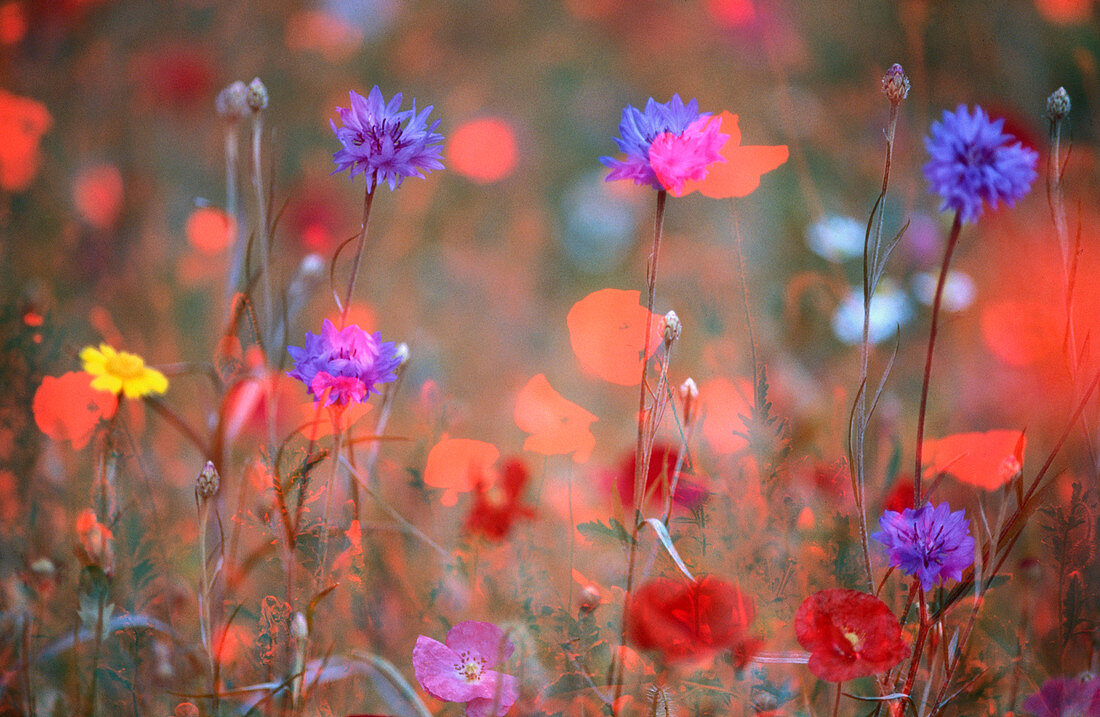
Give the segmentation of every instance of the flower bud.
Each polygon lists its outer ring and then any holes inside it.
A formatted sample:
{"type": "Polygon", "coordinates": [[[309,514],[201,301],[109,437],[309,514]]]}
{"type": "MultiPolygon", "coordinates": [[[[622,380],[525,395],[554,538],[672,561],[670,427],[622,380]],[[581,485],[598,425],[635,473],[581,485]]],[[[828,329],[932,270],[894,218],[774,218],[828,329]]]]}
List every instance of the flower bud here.
{"type": "Polygon", "coordinates": [[[882,78],[882,91],[892,104],[898,104],[906,98],[910,89],[910,81],[900,64],[894,63],[886,72],[882,78]]]}
{"type": "Polygon", "coordinates": [[[294,638],[299,641],[305,641],[308,637],[309,633],[308,624],[305,616],[300,612],[295,612],[291,624],[291,631],[294,638]]]}
{"type": "Polygon", "coordinates": [[[673,311],[669,311],[664,318],[665,323],[664,332],[664,341],[667,346],[677,340],[681,336],[682,330],[682,323],[677,314],[673,311]]]}
{"type": "Polygon", "coordinates": [[[248,86],[247,91],[247,103],[253,112],[262,112],[268,105],[268,92],[262,81],[256,76],[248,86]]]}
{"type": "Polygon", "coordinates": [[[1070,98],[1064,87],[1060,87],[1047,98],[1047,112],[1052,122],[1059,122],[1069,115],[1071,104],[1070,98]]]}
{"type": "Polygon", "coordinates": [[[403,366],[407,364],[411,356],[410,349],[407,343],[402,342],[396,346],[394,355],[400,361],[399,366],[403,366]]]}
{"type": "Polygon", "coordinates": [[[243,82],[238,80],[225,87],[217,96],[215,103],[217,113],[223,118],[232,123],[240,120],[250,112],[248,101],[248,88],[243,82]]]}
{"type": "Polygon", "coordinates": [[[113,535],[109,528],[99,522],[96,513],[90,509],[86,509],[78,517],[76,521],[76,530],[78,538],[76,553],[79,560],[86,566],[98,567],[110,577],[113,572],[113,535]]]}
{"type": "Polygon", "coordinates": [[[699,390],[694,380],[689,377],[680,385],[679,392],[682,403],[682,416],[683,424],[686,428],[692,425],[695,419],[697,413],[699,394],[699,390]]]}
{"type": "Polygon", "coordinates": [[[217,493],[220,483],[220,476],[214,465],[211,461],[207,461],[204,467],[197,476],[196,483],[196,491],[201,500],[205,501],[212,497],[217,493]]]}

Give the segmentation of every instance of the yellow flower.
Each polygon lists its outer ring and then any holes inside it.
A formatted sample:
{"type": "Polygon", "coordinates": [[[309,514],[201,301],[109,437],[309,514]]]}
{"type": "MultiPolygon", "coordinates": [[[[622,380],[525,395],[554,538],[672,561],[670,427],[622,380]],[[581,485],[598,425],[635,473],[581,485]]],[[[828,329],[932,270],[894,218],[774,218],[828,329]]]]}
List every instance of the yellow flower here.
{"type": "Polygon", "coordinates": [[[117,351],[105,343],[101,343],[98,350],[90,345],[81,350],[80,355],[85,371],[95,377],[90,384],[92,388],[117,394],[123,394],[130,399],[139,398],[149,394],[162,394],[168,389],[168,380],[161,372],[145,366],[144,360],[139,356],[126,352],[117,351]]]}

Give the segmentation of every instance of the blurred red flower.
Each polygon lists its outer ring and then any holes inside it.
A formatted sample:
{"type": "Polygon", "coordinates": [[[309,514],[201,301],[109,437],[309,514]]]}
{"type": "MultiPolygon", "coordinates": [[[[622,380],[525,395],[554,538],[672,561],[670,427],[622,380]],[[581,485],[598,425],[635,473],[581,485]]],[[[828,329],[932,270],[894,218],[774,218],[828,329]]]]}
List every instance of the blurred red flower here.
{"type": "MultiPolygon", "coordinates": [[[[650,457],[648,473],[646,477],[645,490],[651,504],[663,506],[667,489],[670,485],[675,472],[679,452],[674,445],[659,443],[653,446],[650,457]]],[[[711,493],[701,482],[690,480],[687,476],[699,477],[692,472],[685,457],[680,476],[673,499],[673,503],[690,509],[702,503],[711,493]]],[[[634,484],[637,461],[633,448],[623,459],[615,473],[615,478],[618,492],[624,506],[630,507],[634,505],[634,484]]]]}
{"type": "Polygon", "coordinates": [[[897,512],[900,513],[908,508],[910,509],[914,508],[915,494],[915,489],[912,477],[908,475],[903,475],[898,478],[884,500],[884,510],[897,512]]]}
{"type": "Polygon", "coordinates": [[[108,419],[113,416],[118,404],[118,395],[91,388],[92,376],[85,372],[66,372],[59,377],[46,376],[34,396],[32,407],[36,423],[40,430],[51,438],[58,441],[70,440],[74,449],[79,450],[86,446],[101,419],[108,419]]]}
{"type": "Polygon", "coordinates": [[[795,630],[798,643],[811,653],[808,665],[810,672],[821,679],[838,682],[881,673],[895,666],[910,654],[910,648],[902,636],[901,626],[887,605],[873,595],[849,589],[829,589],[812,594],[802,603],[795,616],[795,630]]]}
{"type": "MultiPolygon", "coordinates": [[[[521,504],[520,499],[529,477],[527,469],[519,459],[513,458],[504,462],[499,479],[494,484],[489,482],[483,473],[478,474],[473,488],[474,501],[465,523],[466,530],[474,534],[481,534],[491,540],[500,541],[505,538],[517,520],[534,518],[535,513],[531,507],[521,504]]],[[[478,470],[475,464],[471,469],[478,470]]]]}
{"type": "Polygon", "coordinates": [[[713,576],[706,576],[687,583],[667,578],[659,578],[639,587],[630,598],[626,617],[628,640],[638,647],[658,652],[667,662],[687,662],[705,659],[725,650],[732,650],[739,664],[746,665],[759,642],[745,633],[755,614],[753,601],[736,586],[713,576]]]}

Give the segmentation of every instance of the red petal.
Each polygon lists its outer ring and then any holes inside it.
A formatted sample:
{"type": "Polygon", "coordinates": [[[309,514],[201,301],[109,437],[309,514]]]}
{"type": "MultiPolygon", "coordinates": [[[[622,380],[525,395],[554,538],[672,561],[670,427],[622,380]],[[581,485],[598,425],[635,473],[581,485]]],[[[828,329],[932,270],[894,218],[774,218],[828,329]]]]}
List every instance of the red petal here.
{"type": "Polygon", "coordinates": [[[476,484],[478,477],[488,473],[492,465],[499,457],[499,450],[491,443],[467,439],[451,439],[446,436],[429,451],[424,472],[424,481],[427,485],[446,490],[441,502],[445,505],[454,505],[457,500],[457,493],[471,491],[476,484]]]}
{"type": "Polygon", "coordinates": [[[690,180],[684,183],[682,190],[674,195],[683,196],[697,190],[705,196],[713,198],[726,198],[747,196],[759,186],[761,175],[777,168],[788,160],[789,152],[787,146],[740,146],[741,137],[737,115],[724,111],[719,116],[721,123],[721,132],[731,136],[720,152],[726,161],[713,163],[709,166],[707,176],[701,180],[690,180]]]}
{"type": "Polygon", "coordinates": [[[518,427],[531,435],[524,442],[523,449],[544,455],[573,454],[574,462],[583,463],[587,461],[595,444],[595,439],[588,426],[598,418],[576,404],[569,401],[556,392],[543,374],[539,374],[528,381],[517,396],[514,413],[514,418],[518,427]]]}
{"type": "MultiPolygon", "coordinates": [[[[620,290],[608,288],[596,291],[576,303],[570,310],[566,319],[572,348],[583,368],[603,380],[623,386],[638,385],[641,379],[643,342],[647,310],[639,304],[640,292],[635,290],[620,290]]],[[[664,317],[652,313],[647,359],[660,345],[664,317]]]]}
{"type": "Polygon", "coordinates": [[[933,475],[942,472],[949,473],[961,481],[988,490],[995,490],[1014,476],[1023,462],[1026,439],[1020,431],[1008,430],[992,430],[986,432],[962,433],[924,441],[922,451],[923,459],[929,473],[933,475]]]}

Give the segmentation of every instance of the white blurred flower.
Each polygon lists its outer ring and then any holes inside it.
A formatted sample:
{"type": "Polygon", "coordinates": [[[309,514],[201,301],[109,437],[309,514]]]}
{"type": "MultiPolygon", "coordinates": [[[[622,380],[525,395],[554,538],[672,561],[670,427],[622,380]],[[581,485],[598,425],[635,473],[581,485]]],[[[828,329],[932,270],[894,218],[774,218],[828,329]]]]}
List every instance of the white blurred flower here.
{"type": "MultiPolygon", "coordinates": [[[[945,282],[941,308],[946,311],[955,312],[964,310],[972,304],[976,295],[976,286],[972,278],[963,272],[949,271],[945,282]]],[[[916,274],[912,281],[913,291],[916,299],[925,305],[933,304],[938,275],[929,272],[916,274]]]]}
{"type": "MultiPolygon", "coordinates": [[[[868,337],[871,343],[878,343],[894,335],[899,326],[905,326],[912,320],[914,312],[908,296],[889,279],[883,279],[871,303],[868,337]]],[[[838,339],[847,344],[859,344],[862,339],[864,312],[862,290],[857,288],[852,290],[837,308],[832,321],[832,328],[838,339]]]]}
{"type": "Polygon", "coordinates": [[[840,215],[825,215],[806,228],[806,240],[809,247],[814,253],[828,260],[836,262],[862,256],[866,229],[865,224],[852,217],[840,215]]]}

